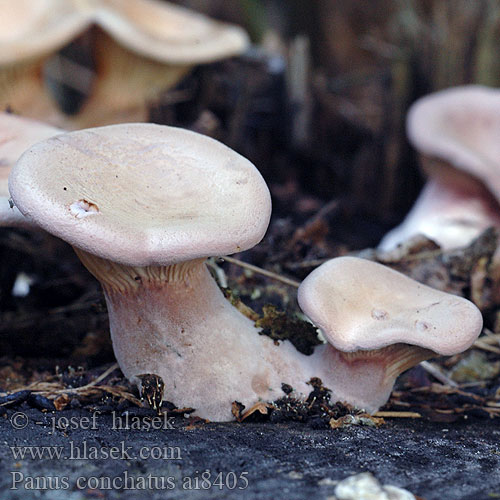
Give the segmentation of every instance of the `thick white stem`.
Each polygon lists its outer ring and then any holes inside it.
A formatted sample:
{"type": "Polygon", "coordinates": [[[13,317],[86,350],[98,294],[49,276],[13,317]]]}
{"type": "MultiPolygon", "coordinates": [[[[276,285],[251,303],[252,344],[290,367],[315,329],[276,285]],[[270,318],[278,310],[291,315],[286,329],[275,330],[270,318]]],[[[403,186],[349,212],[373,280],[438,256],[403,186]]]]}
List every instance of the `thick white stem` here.
{"type": "Polygon", "coordinates": [[[148,121],[148,109],[153,101],[157,101],[162,92],[174,87],[190,70],[191,65],[171,64],[162,63],[139,55],[124,48],[112,38],[101,30],[97,30],[95,34],[96,38],[96,54],[97,74],[94,86],[89,97],[78,114],[68,119],[68,124],[66,128],[77,129],[108,125],[117,123],[138,122],[148,121]]]}
{"type": "Polygon", "coordinates": [[[259,334],[252,321],[241,314],[226,300],[202,261],[161,268],[134,268],[116,265],[77,251],[83,262],[102,283],[107,301],[114,351],[122,371],[130,380],[137,380],[137,375],[152,374],[160,376],[165,384],[165,398],[178,406],[195,408],[197,415],[216,421],[232,420],[231,403],[236,400],[248,407],[259,401],[272,401],[282,396],[282,382],[291,385],[298,393],[307,395],[312,388],[305,383],[314,375],[311,357],[301,354],[287,341],[277,345],[269,338],[259,334]]]}
{"type": "Polygon", "coordinates": [[[165,385],[165,398],[180,407],[196,408],[196,415],[215,421],[225,421],[233,419],[231,412],[232,401],[237,401],[249,407],[260,401],[272,402],[283,396],[282,383],[293,387],[297,397],[306,397],[313,388],[307,384],[312,377],[320,377],[325,387],[332,391],[332,401],[345,401],[373,412],[388,399],[395,377],[414,363],[407,362],[413,355],[409,346],[398,345],[379,350],[354,353],[341,353],[330,345],[317,346],[312,356],[300,354],[288,340],[277,344],[267,336],[260,335],[253,322],[236,310],[223,296],[202,260],[164,267],[130,267],[99,259],[80,250],[76,250],[83,263],[101,281],[107,301],[114,352],[121,368],[127,378],[139,384],[142,375],[153,374],[161,377],[165,385]]]}
{"type": "Polygon", "coordinates": [[[423,361],[437,355],[432,351],[416,346],[404,344],[395,344],[376,350],[345,352],[340,351],[328,344],[316,348],[314,354],[317,358],[318,376],[322,379],[324,385],[332,391],[331,401],[342,401],[369,412],[374,413],[388,401],[396,378],[403,372],[423,361]]]}

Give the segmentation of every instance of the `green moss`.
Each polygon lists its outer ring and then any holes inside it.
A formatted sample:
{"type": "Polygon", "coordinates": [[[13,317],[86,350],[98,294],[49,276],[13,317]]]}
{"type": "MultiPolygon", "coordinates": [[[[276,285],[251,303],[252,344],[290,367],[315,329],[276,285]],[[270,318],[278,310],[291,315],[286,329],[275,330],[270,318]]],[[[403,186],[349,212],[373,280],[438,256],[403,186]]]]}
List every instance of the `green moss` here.
{"type": "Polygon", "coordinates": [[[284,312],[278,310],[275,306],[268,304],[263,307],[263,315],[255,322],[255,326],[262,329],[261,334],[266,335],[275,340],[290,340],[297,350],[305,354],[309,355],[313,353],[314,346],[322,344],[318,337],[317,329],[313,325],[306,321],[302,320],[297,317],[291,317],[284,312]]]}

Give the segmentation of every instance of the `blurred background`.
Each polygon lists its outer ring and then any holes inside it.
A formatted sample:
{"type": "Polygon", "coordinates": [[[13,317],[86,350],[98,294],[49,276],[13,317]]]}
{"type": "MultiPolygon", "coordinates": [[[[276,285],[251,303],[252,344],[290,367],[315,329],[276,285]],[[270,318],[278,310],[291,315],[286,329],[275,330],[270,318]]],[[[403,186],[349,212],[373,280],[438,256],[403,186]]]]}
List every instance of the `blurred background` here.
{"type": "MultiPolygon", "coordinates": [[[[403,219],[424,184],[415,155],[406,138],[405,121],[408,107],[421,96],[443,88],[474,82],[496,87],[500,81],[500,3],[495,0],[177,0],[171,1],[217,20],[242,26],[249,34],[252,45],[240,55],[186,69],[178,82],[146,98],[146,119],[156,123],[185,127],[212,136],[252,160],[267,181],[273,197],[273,220],[264,242],[245,256],[245,260],[300,280],[324,260],[353,251],[376,246],[385,233],[403,219]]],[[[2,292],[1,297],[0,347],[4,353],[88,356],[111,360],[105,307],[99,287],[64,243],[48,236],[19,229],[1,229],[0,238],[2,292]],[[28,284],[29,294],[11,295],[20,275],[28,284]],[[36,328],[38,344],[31,342],[36,328]]],[[[101,61],[109,49],[99,44],[104,34],[95,25],[43,61],[40,75],[48,93],[66,120],[79,119],[102,71],[101,61]]],[[[240,270],[225,268],[232,286],[255,301],[268,302],[296,310],[295,302],[283,290],[254,293],[256,282],[245,283],[240,270]]],[[[109,101],[119,90],[117,81],[107,89],[109,101]]],[[[132,71],[122,73],[124,81],[131,77],[132,71]]],[[[19,113],[13,104],[6,108],[19,113]]]]}
{"type": "MultiPolygon", "coordinates": [[[[174,88],[148,104],[150,121],[192,128],[216,137],[252,160],[259,168],[270,185],[276,200],[275,211],[277,215],[315,208],[313,200],[296,196],[296,190],[324,201],[336,198],[345,214],[357,220],[352,227],[338,227],[337,238],[357,248],[375,245],[382,234],[402,218],[420,190],[421,182],[413,153],[405,137],[405,119],[408,106],[418,97],[439,89],[466,83],[498,84],[500,76],[499,45],[500,5],[494,0],[373,0],[313,0],[306,2],[298,0],[174,0],[179,4],[217,19],[243,26],[251,36],[253,47],[240,57],[213,64],[197,66],[174,88]],[[290,211],[289,203],[302,203],[290,211]],[[352,235],[353,226],[360,229],[352,235]]],[[[57,74],[58,86],[52,78],[52,89],[61,108],[75,114],[85,97],[85,92],[70,85],[74,77],[57,74]]],[[[92,69],[91,34],[87,33],[62,51],[64,55],[92,69]]],[[[46,75],[51,82],[50,63],[46,75]]]]}

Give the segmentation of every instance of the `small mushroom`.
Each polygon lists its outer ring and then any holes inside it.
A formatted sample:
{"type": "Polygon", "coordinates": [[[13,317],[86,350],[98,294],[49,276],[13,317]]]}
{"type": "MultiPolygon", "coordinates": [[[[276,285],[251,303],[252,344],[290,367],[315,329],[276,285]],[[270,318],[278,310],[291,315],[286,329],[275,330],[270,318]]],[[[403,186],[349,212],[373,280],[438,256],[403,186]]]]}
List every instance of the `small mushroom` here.
{"type": "Polygon", "coordinates": [[[12,167],[23,152],[35,143],[56,135],[64,131],[39,122],[7,113],[0,113],[0,226],[31,226],[31,224],[19,211],[12,203],[8,189],[8,177],[12,167]]]}
{"type": "MultiPolygon", "coordinates": [[[[271,211],[269,191],[259,172],[250,162],[217,141],[186,130],[150,124],[124,124],[67,133],[37,144],[21,156],[11,173],[9,185],[12,196],[20,211],[47,231],[72,244],[83,263],[101,283],[107,301],[114,352],[124,374],[139,386],[165,388],[166,397],[176,405],[195,408],[199,416],[215,420],[232,420],[231,403],[236,400],[248,407],[260,401],[272,401],[283,396],[282,383],[292,385],[300,395],[312,391],[307,382],[313,375],[316,358],[299,353],[288,340],[278,346],[226,300],[204,263],[206,257],[230,254],[247,249],[258,243],[266,231],[271,211]]],[[[160,398],[148,390],[145,396],[157,406],[160,398]]]]}
{"type": "Polygon", "coordinates": [[[329,387],[338,400],[343,400],[369,411],[374,412],[388,400],[395,380],[399,374],[422,361],[438,355],[451,355],[467,350],[482,330],[482,316],[477,307],[466,299],[442,292],[421,284],[383,265],[355,257],[339,257],[326,262],[313,271],[300,285],[298,295],[300,307],[323,332],[329,344],[323,349],[324,363],[331,366],[332,376],[329,387]]]}
{"type": "Polygon", "coordinates": [[[415,496],[407,490],[391,485],[383,485],[369,472],[363,472],[348,477],[342,480],[335,488],[335,498],[338,500],[417,500],[415,496]]]}
{"type": "Polygon", "coordinates": [[[471,85],[439,91],[416,101],[409,110],[407,121],[407,132],[410,141],[419,153],[422,167],[429,180],[413,208],[403,223],[385,236],[379,246],[381,250],[390,250],[409,237],[421,233],[434,240],[445,249],[466,246],[484,230],[490,226],[500,227],[500,185],[498,173],[500,168],[500,90],[476,85],[471,85]]]}

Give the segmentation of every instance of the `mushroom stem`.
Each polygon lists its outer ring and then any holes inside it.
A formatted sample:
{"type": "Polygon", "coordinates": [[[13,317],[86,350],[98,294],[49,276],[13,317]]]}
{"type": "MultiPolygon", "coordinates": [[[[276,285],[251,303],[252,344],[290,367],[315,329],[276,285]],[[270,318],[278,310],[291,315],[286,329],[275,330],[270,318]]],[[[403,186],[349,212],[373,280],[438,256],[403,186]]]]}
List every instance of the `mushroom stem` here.
{"type": "Polygon", "coordinates": [[[400,343],[373,350],[361,350],[350,352],[344,352],[337,349],[330,344],[318,347],[314,353],[321,354],[321,360],[319,364],[324,372],[323,384],[332,391],[332,400],[343,401],[372,413],[377,411],[388,400],[396,378],[402,373],[424,360],[437,356],[432,350],[400,343]]]}
{"type": "Polygon", "coordinates": [[[423,360],[436,356],[432,350],[400,343],[374,350],[340,351],[329,344],[318,346],[311,356],[300,354],[288,340],[278,346],[269,338],[259,334],[252,321],[237,311],[225,298],[208,271],[203,258],[167,266],[128,266],[109,261],[75,248],[76,253],[87,268],[102,284],[107,302],[114,353],[125,376],[141,388],[143,375],[157,375],[164,381],[167,399],[177,405],[195,408],[200,416],[214,420],[231,420],[231,402],[236,400],[248,407],[259,401],[274,401],[283,395],[281,387],[283,383],[291,385],[299,396],[308,394],[311,389],[306,383],[313,377],[319,377],[332,394],[332,400],[344,401],[371,412],[377,411],[388,399],[395,380],[399,374],[423,360]]]}
{"type": "Polygon", "coordinates": [[[70,119],[70,126],[78,128],[125,122],[140,122],[147,121],[148,115],[148,105],[154,100],[158,100],[161,91],[166,90],[174,86],[188,73],[192,66],[187,64],[166,64],[141,56],[122,47],[102,31],[96,28],[96,60],[98,77],[91,95],[78,115],[70,119]]]}
{"type": "Polygon", "coordinates": [[[41,73],[44,59],[38,60],[6,66],[0,69],[0,107],[4,108],[8,107],[24,116],[34,118],[42,119],[47,123],[58,124],[62,121],[62,116],[55,103],[48,95],[44,88],[41,73]]]}
{"type": "Polygon", "coordinates": [[[270,338],[259,334],[252,321],[241,314],[227,301],[211,276],[202,259],[166,266],[135,267],[114,263],[90,254],[79,249],[75,249],[82,262],[102,284],[107,302],[112,340],[116,357],[125,376],[140,386],[142,374],[154,374],[162,378],[165,384],[165,397],[177,405],[192,407],[197,410],[197,415],[217,421],[232,420],[231,403],[236,400],[248,407],[260,400],[273,401],[282,396],[282,382],[290,385],[300,394],[308,394],[311,389],[306,383],[313,375],[314,362],[311,357],[300,354],[288,340],[277,346],[270,338]]]}
{"type": "Polygon", "coordinates": [[[477,181],[471,178],[466,178],[465,174],[451,174],[443,164],[440,172],[436,172],[425,185],[417,201],[402,224],[390,231],[381,241],[378,248],[383,251],[390,251],[406,240],[418,234],[422,234],[435,241],[444,249],[456,248],[467,245],[483,231],[492,226],[500,227],[499,207],[486,188],[477,181]]]}

